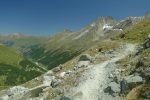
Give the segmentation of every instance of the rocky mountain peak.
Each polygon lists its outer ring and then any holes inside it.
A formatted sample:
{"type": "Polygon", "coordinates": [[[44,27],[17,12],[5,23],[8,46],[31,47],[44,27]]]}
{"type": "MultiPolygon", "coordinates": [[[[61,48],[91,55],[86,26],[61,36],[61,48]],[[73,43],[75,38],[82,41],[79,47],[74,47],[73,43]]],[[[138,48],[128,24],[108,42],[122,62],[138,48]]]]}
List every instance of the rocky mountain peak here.
{"type": "Polygon", "coordinates": [[[103,17],[99,17],[96,21],[97,23],[104,24],[113,24],[117,22],[117,20],[110,16],[101,16],[103,17]]]}

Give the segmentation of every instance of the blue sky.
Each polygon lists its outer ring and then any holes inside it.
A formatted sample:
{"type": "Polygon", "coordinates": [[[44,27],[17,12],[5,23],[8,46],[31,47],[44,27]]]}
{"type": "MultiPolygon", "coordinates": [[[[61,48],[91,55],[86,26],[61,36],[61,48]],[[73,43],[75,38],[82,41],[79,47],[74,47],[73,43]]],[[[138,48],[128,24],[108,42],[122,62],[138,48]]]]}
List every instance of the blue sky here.
{"type": "Polygon", "coordinates": [[[19,32],[24,33],[36,35],[48,35],[56,33],[64,30],[64,28],[67,28],[73,31],[76,31],[82,28],[86,25],[90,23],[100,16],[111,16],[117,19],[122,19],[128,16],[141,16],[145,14],[143,13],[150,12],[150,0],[0,0],[0,34],[13,33],[19,32]]]}

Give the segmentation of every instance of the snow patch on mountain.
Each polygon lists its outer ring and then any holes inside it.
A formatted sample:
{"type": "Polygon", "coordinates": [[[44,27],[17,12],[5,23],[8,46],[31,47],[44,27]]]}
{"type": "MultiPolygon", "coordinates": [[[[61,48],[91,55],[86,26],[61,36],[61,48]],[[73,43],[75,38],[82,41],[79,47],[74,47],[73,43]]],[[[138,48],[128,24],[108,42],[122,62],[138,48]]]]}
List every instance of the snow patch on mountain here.
{"type": "Polygon", "coordinates": [[[107,24],[106,23],[103,27],[103,30],[108,29],[112,29],[114,27],[107,24]]]}

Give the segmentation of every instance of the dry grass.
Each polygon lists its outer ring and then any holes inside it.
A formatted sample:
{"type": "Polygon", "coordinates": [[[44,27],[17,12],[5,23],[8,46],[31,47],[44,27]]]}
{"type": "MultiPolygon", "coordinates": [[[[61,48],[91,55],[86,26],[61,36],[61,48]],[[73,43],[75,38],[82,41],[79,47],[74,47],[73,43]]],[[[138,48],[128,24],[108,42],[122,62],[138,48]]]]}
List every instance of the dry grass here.
{"type": "Polygon", "coordinates": [[[63,79],[63,82],[58,86],[62,88],[63,87],[69,88],[74,87],[79,83],[77,82],[78,80],[81,76],[84,71],[83,70],[78,72],[77,72],[72,76],[67,77],[64,81],[63,79]]]}
{"type": "Polygon", "coordinates": [[[125,99],[126,100],[140,100],[140,97],[139,97],[141,89],[143,88],[143,85],[141,85],[137,87],[132,89],[128,94],[125,99]]]}
{"type": "Polygon", "coordinates": [[[43,84],[42,79],[40,76],[38,80],[34,79],[23,84],[22,85],[23,87],[32,88],[33,88],[39,85],[43,84]]]}

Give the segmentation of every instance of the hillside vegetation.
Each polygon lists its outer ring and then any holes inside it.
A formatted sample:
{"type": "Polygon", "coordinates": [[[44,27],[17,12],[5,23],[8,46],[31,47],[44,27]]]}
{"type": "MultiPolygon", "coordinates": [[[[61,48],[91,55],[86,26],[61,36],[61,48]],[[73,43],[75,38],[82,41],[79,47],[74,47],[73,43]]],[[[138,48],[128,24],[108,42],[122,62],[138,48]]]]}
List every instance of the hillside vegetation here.
{"type": "Polygon", "coordinates": [[[144,41],[150,33],[150,18],[149,18],[147,19],[146,19],[140,22],[139,23],[132,26],[128,28],[123,32],[122,33],[120,36],[121,37],[120,40],[122,40],[122,39],[126,41],[126,42],[139,43],[140,44],[144,42],[144,41]]]}
{"type": "Polygon", "coordinates": [[[39,68],[40,67],[36,65],[36,64],[29,60],[24,58],[17,50],[7,47],[6,47],[2,45],[0,45],[0,89],[5,88],[11,86],[20,84],[32,79],[37,76],[44,72],[44,70],[39,68]],[[40,70],[37,70],[38,69],[40,70]]]}

